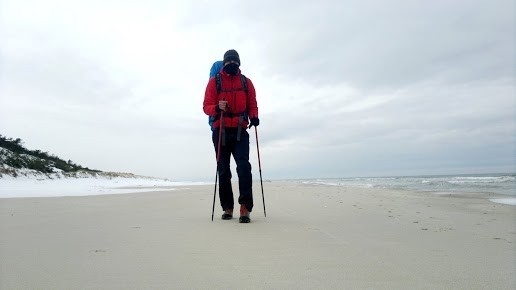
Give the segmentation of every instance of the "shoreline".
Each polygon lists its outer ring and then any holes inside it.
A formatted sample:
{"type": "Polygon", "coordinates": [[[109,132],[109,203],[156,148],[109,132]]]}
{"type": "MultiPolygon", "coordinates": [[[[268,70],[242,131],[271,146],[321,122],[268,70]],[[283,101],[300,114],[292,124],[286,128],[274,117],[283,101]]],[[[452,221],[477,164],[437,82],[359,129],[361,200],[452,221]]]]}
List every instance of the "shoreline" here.
{"type": "Polygon", "coordinates": [[[260,182],[254,184],[255,205],[250,224],[238,224],[238,217],[226,222],[220,219],[221,210],[217,198],[215,220],[211,221],[213,185],[188,186],[169,191],[74,197],[0,199],[0,289],[39,288],[63,289],[78,288],[117,289],[137,288],[254,289],[340,289],[344,288],[407,289],[512,289],[516,284],[514,260],[516,256],[516,212],[513,206],[493,203],[483,199],[452,196],[448,197],[414,192],[379,189],[364,189],[302,184],[289,182],[264,182],[267,217],[263,215],[260,182]]]}
{"type": "MultiPolygon", "coordinates": [[[[142,181],[141,179],[122,179],[113,183],[111,179],[65,178],[61,179],[24,179],[18,184],[16,179],[6,179],[8,185],[0,188],[0,199],[11,198],[30,198],[63,197],[126,194],[147,192],[175,190],[179,188],[191,186],[209,186],[211,182],[201,181],[173,181],[149,178],[142,181]],[[9,191],[20,191],[23,193],[13,194],[9,191]],[[48,194],[50,190],[58,193],[48,194]],[[67,194],[63,192],[75,192],[72,194],[67,194]],[[121,182],[120,187],[114,184],[121,182]],[[30,180],[30,184],[22,183],[30,180]],[[41,192],[47,192],[46,195],[41,192]]],[[[516,195],[500,193],[489,191],[448,190],[426,189],[418,189],[388,185],[379,185],[367,184],[367,186],[361,185],[318,181],[321,180],[341,180],[338,178],[328,178],[326,179],[290,179],[266,180],[263,182],[265,185],[273,183],[287,183],[309,185],[334,186],[349,189],[375,189],[384,190],[403,191],[436,195],[441,196],[449,196],[480,197],[489,200],[490,202],[516,206],[516,195]]],[[[459,176],[468,177],[471,175],[463,174],[459,176]]],[[[259,180],[254,180],[253,182],[259,185],[259,180]]],[[[394,177],[385,177],[388,179],[397,179],[394,177]]],[[[435,175],[441,177],[446,175],[435,175]]],[[[425,177],[435,177],[433,176],[422,176],[425,177]]]]}

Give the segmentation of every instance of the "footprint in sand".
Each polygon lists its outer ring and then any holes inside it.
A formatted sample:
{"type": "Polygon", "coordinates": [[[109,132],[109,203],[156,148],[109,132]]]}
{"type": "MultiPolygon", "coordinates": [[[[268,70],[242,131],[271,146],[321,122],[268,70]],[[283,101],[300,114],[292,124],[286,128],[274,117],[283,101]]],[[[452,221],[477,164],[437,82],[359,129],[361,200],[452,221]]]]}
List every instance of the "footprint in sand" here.
{"type": "Polygon", "coordinates": [[[495,240],[502,240],[510,244],[512,244],[512,241],[506,240],[508,239],[497,237],[492,238],[495,240]]]}
{"type": "Polygon", "coordinates": [[[445,232],[454,230],[454,229],[450,227],[451,228],[440,228],[434,231],[435,232],[445,232]]]}
{"type": "Polygon", "coordinates": [[[94,249],[96,250],[92,250],[89,252],[96,253],[106,253],[107,251],[108,250],[98,249],[94,249]]]}

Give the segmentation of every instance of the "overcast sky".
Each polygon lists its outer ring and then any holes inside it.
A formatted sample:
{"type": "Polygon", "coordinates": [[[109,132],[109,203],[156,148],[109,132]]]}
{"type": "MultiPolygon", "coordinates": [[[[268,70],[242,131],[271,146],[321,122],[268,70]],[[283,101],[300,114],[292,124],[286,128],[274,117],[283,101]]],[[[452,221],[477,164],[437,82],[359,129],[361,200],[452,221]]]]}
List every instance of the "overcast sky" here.
{"type": "MultiPolygon", "coordinates": [[[[45,151],[94,169],[125,172],[181,180],[213,180],[216,168],[211,132],[201,107],[211,64],[229,49],[237,49],[241,58],[241,69],[253,82],[256,88],[261,124],[258,129],[263,179],[505,172],[516,172],[515,0],[421,0],[283,1],[273,0],[251,1],[153,1],[0,0],[0,134],[24,140],[25,147],[45,151]]],[[[251,160],[254,178],[259,178],[254,128],[251,132],[251,160]]]]}

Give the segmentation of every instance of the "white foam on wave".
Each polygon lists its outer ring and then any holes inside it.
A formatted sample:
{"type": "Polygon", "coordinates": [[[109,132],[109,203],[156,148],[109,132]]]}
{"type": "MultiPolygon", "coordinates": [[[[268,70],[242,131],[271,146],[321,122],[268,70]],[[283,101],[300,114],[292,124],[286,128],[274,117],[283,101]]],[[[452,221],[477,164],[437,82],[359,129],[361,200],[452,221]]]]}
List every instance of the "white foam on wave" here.
{"type": "Polygon", "coordinates": [[[458,177],[454,177],[453,180],[447,181],[450,183],[457,184],[478,183],[494,183],[513,182],[516,180],[516,176],[471,176],[463,177],[465,176],[462,176],[458,177]]]}
{"type": "Polygon", "coordinates": [[[301,182],[304,184],[315,185],[335,186],[336,186],[356,188],[373,188],[374,186],[373,184],[367,183],[352,183],[340,182],[320,181],[305,181],[301,182]]]}
{"type": "Polygon", "coordinates": [[[516,198],[495,198],[493,199],[488,199],[491,201],[497,203],[511,205],[516,205],[516,198]]]}

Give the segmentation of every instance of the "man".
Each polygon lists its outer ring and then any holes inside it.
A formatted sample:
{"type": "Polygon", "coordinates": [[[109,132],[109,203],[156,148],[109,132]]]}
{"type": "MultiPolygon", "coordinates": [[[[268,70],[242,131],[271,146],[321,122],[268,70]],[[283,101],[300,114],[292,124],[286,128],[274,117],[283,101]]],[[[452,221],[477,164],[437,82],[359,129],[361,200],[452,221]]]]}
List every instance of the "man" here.
{"type": "Polygon", "coordinates": [[[252,184],[251,164],[249,162],[249,135],[246,127],[259,126],[258,110],[255,89],[251,81],[241,74],[239,54],[234,50],[229,50],[224,54],[223,67],[218,76],[210,79],[207,85],[203,105],[203,109],[206,114],[214,117],[212,138],[215,148],[216,154],[220,154],[218,165],[220,202],[223,212],[222,219],[228,220],[233,218],[234,200],[231,182],[230,158],[232,154],[236,163],[239,182],[239,193],[240,215],[239,222],[244,223],[250,223],[250,213],[253,207],[252,184]],[[219,150],[219,133],[221,138],[220,153],[219,150]]]}

